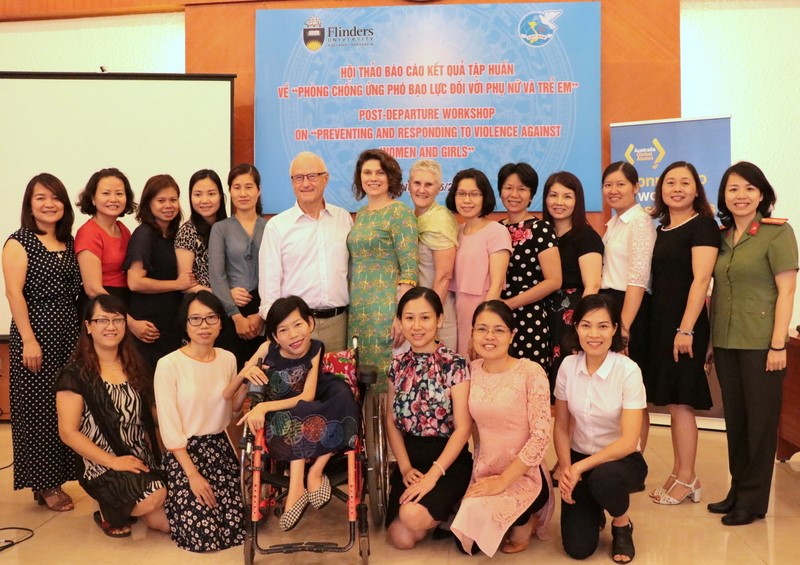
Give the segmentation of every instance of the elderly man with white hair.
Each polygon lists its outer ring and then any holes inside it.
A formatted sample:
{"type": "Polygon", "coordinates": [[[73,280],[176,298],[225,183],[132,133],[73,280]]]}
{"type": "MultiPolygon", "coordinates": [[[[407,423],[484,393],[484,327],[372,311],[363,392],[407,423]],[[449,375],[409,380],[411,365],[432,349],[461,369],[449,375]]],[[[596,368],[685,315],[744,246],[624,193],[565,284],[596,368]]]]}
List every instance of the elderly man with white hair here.
{"type": "Polygon", "coordinates": [[[259,313],[264,319],[275,300],[290,295],[300,296],[312,309],[316,323],[312,336],[323,342],[327,351],[338,351],[346,348],[349,299],[348,286],[348,271],[349,257],[346,241],[353,223],[350,215],[346,210],[325,202],[324,191],[329,179],[327,168],[322,158],[312,152],[300,152],[290,164],[290,178],[296,198],[295,206],[271,218],[265,229],[259,253],[259,291],[261,302],[259,313]]]}

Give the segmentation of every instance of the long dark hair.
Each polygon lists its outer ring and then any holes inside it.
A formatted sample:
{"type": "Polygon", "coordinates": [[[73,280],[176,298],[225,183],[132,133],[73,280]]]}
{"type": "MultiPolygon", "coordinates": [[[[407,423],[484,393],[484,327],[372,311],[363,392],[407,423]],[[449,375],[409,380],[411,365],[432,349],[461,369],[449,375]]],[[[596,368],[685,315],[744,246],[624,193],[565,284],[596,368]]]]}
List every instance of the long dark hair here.
{"type": "Polygon", "coordinates": [[[166,232],[162,231],[155,218],[150,207],[151,203],[161,191],[173,187],[180,197],[180,190],[176,182],[172,176],[165,174],[160,174],[149,178],[145,184],[142,194],[140,203],[136,214],[136,218],[141,224],[145,224],[149,226],[161,237],[165,237],[173,240],[182,220],[182,212],[179,205],[178,213],[170,222],[167,227],[166,232]]]}
{"type": "Polygon", "coordinates": [[[550,175],[545,182],[543,189],[543,210],[542,215],[544,220],[553,223],[553,219],[547,207],[546,201],[548,193],[554,184],[560,184],[566,188],[573,191],[575,195],[575,203],[571,219],[573,231],[586,227],[591,227],[586,217],[585,200],[584,190],[581,182],[576,175],[567,171],[560,171],[550,175]]]}
{"type": "Polygon", "coordinates": [[[74,219],[74,214],[67,191],[63,183],[54,175],[47,173],[40,173],[32,178],[27,185],[23,197],[21,212],[21,227],[27,228],[34,233],[41,235],[44,233],[37,225],[32,213],[32,199],[35,186],[39,184],[51,192],[63,205],[63,216],[56,224],[55,236],[60,242],[66,242],[71,236],[74,219]]]}
{"type": "MultiPolygon", "coordinates": [[[[88,331],[87,325],[91,323],[97,307],[105,312],[119,315],[127,319],[127,307],[122,300],[112,295],[102,294],[91,299],[86,306],[84,313],[85,322],[81,326],[81,333],[74,351],[71,356],[71,360],[81,365],[80,376],[87,381],[100,378],[100,367],[92,336],[88,331]]],[[[127,377],[130,385],[146,399],[151,400],[150,384],[153,377],[135,346],[126,324],[124,336],[118,347],[118,353],[123,371],[127,377]]]]}
{"type": "Polygon", "coordinates": [[[654,197],[654,206],[650,215],[655,219],[659,220],[662,225],[668,225],[670,222],[670,215],[669,208],[665,203],[663,197],[663,185],[667,174],[674,169],[683,167],[688,169],[696,185],[696,196],[693,202],[693,209],[698,215],[706,217],[713,217],[713,212],[709,203],[699,174],[694,166],[690,163],[683,161],[677,161],[666,167],[660,176],[657,182],[654,197]]]}
{"type": "Polygon", "coordinates": [[[199,238],[207,250],[209,243],[209,239],[212,226],[203,216],[196,211],[191,203],[191,195],[194,185],[201,180],[208,179],[212,181],[217,187],[220,197],[220,204],[215,217],[216,221],[227,219],[227,213],[225,209],[225,196],[221,179],[215,171],[210,169],[203,169],[194,173],[191,177],[189,183],[189,189],[190,207],[191,211],[189,220],[194,226],[199,238]]]}
{"type": "Polygon", "coordinates": [[[740,161],[727,169],[723,175],[720,184],[718,195],[717,215],[724,226],[729,228],[733,225],[734,221],[731,213],[725,201],[725,191],[728,180],[731,174],[735,174],[741,177],[760,191],[763,197],[762,201],[758,203],[757,211],[765,218],[770,217],[773,208],[776,202],[776,194],[774,189],[767,179],[764,173],[759,167],[752,163],[744,161],[740,161]]]}

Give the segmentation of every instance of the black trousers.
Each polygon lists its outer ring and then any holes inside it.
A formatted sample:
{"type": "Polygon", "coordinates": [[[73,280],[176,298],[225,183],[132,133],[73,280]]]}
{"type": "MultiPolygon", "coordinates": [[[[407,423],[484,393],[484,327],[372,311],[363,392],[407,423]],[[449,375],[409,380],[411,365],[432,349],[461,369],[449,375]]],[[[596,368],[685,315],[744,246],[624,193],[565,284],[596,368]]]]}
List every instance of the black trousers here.
{"type": "Polygon", "coordinates": [[[782,402],[782,386],[786,370],[766,372],[765,368],[768,351],[724,349],[714,347],[714,359],[722,394],[728,449],[729,468],[732,479],[729,495],[736,501],[735,508],[759,515],[767,512],[777,444],[777,432],[782,402]]]}
{"type": "MultiPolygon", "coordinates": [[[[572,495],[575,504],[561,503],[561,525],[562,543],[567,554],[574,559],[585,559],[592,555],[598,546],[600,527],[606,510],[612,517],[622,516],[628,511],[630,500],[630,488],[643,483],[647,475],[648,467],[641,453],[635,452],[620,460],[604,463],[585,473],[574,489],[572,495]]],[[[589,456],[572,450],[571,459],[573,464],[589,456]]]]}

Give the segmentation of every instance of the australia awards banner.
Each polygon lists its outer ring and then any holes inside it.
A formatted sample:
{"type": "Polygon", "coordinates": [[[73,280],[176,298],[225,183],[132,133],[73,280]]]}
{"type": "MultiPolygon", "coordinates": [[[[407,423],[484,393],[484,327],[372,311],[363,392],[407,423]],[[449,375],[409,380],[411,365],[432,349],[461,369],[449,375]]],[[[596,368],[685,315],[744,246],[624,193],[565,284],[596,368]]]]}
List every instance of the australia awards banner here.
{"type": "Polygon", "coordinates": [[[640,178],[640,190],[637,196],[642,206],[649,210],[653,205],[656,184],[665,167],[676,161],[684,161],[692,163],[698,171],[709,201],[716,212],[717,194],[722,175],[731,163],[730,117],[664,120],[611,124],[611,161],[626,160],[636,168],[640,178]]]}
{"type": "MultiPolygon", "coordinates": [[[[481,170],[495,183],[498,168],[508,162],[528,162],[540,173],[540,185],[551,172],[569,169],[587,184],[597,179],[600,169],[600,5],[596,2],[541,4],[504,4],[347,8],[341,9],[259,10],[256,16],[255,160],[264,178],[262,196],[265,213],[280,213],[295,202],[288,176],[290,160],[300,151],[310,150],[324,157],[330,176],[325,199],[354,212],[360,207],[350,192],[357,155],[367,148],[382,148],[397,158],[405,174],[416,159],[435,158],[442,165],[445,191],[456,171],[472,166],[481,170]]],[[[587,210],[601,210],[600,191],[587,191],[587,210]]],[[[532,206],[541,210],[541,187],[532,206]]]]}

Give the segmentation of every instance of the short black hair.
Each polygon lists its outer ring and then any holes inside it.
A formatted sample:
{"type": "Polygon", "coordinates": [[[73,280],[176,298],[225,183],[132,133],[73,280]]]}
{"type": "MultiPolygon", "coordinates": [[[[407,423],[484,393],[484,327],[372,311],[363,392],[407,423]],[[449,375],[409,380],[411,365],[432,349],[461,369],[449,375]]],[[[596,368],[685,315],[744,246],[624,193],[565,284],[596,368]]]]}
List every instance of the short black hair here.
{"type": "Polygon", "coordinates": [[[524,162],[518,163],[509,163],[502,166],[498,172],[498,177],[497,188],[498,194],[501,194],[503,183],[513,174],[517,174],[522,184],[530,190],[532,200],[537,192],[539,180],[538,174],[532,166],[524,162]]]}
{"type": "Polygon", "coordinates": [[[663,198],[663,185],[667,174],[672,170],[683,167],[689,171],[696,185],[696,196],[693,202],[693,209],[698,215],[706,217],[713,217],[713,212],[709,203],[699,174],[694,165],[685,161],[677,161],[667,166],[659,177],[656,186],[654,194],[654,205],[650,215],[655,219],[660,221],[661,225],[668,225],[670,221],[670,211],[663,198]]]}
{"type": "Polygon", "coordinates": [[[443,315],[443,307],[440,298],[436,292],[429,288],[418,286],[410,289],[402,296],[398,302],[396,313],[396,318],[401,319],[405,306],[409,301],[420,298],[424,298],[430,305],[433,309],[437,317],[443,315]]]}
{"type": "Polygon", "coordinates": [[[483,217],[495,211],[496,203],[496,199],[490,182],[483,172],[474,168],[468,168],[458,172],[454,177],[446,198],[446,206],[452,213],[457,213],[455,198],[459,183],[463,180],[470,179],[474,180],[482,195],[482,205],[479,217],[483,217]]]}
{"type": "Polygon", "coordinates": [[[298,310],[301,317],[310,323],[313,318],[313,313],[307,303],[301,298],[295,295],[291,295],[286,297],[278,298],[269,309],[265,321],[265,332],[268,339],[275,339],[278,327],[282,322],[296,310],[298,310]]]}
{"type": "Polygon", "coordinates": [[[160,174],[149,178],[145,184],[135,218],[141,223],[149,226],[161,237],[165,237],[168,239],[174,239],[182,219],[182,213],[179,203],[177,215],[170,222],[167,227],[166,233],[163,233],[155,218],[150,207],[152,202],[161,191],[172,187],[180,198],[180,190],[177,183],[172,176],[165,174],[160,174]]]}
{"type": "Polygon", "coordinates": [[[626,161],[616,161],[607,166],[602,175],[602,182],[605,182],[606,177],[615,172],[621,171],[628,181],[635,186],[638,186],[639,180],[638,172],[635,167],[626,161]]]}
{"type": "Polygon", "coordinates": [[[763,199],[758,203],[757,211],[764,217],[770,217],[774,206],[776,202],[776,194],[774,189],[767,179],[764,173],[759,167],[752,163],[744,161],[740,161],[727,169],[723,175],[719,186],[717,207],[718,209],[717,215],[724,226],[729,227],[733,226],[733,217],[725,202],[725,191],[728,180],[731,174],[735,174],[743,178],[761,192],[763,199]]]}

